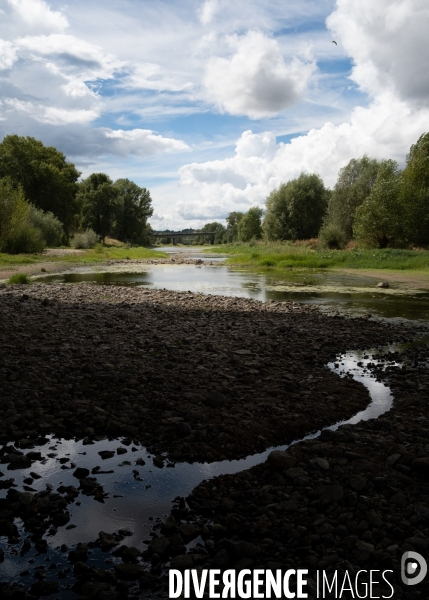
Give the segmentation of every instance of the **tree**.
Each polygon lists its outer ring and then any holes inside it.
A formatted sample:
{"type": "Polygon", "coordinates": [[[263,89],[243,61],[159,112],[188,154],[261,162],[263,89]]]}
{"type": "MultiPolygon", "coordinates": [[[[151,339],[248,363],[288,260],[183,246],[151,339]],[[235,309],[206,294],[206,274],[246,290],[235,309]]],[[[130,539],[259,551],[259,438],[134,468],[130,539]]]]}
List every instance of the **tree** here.
{"type": "Polygon", "coordinates": [[[0,144],[0,177],[7,177],[15,188],[21,186],[26,200],[37,208],[47,212],[52,212],[63,224],[67,236],[73,223],[77,208],[75,200],[78,189],[77,183],[80,173],[73,164],[67,161],[65,155],[53,147],[45,147],[42,142],[32,137],[24,137],[16,135],[7,135],[0,144]]]}
{"type": "Polygon", "coordinates": [[[41,232],[29,223],[28,218],[30,207],[25,200],[21,186],[15,187],[7,178],[0,181],[0,251],[11,254],[28,253],[38,253],[43,251],[45,245],[41,235],[41,232]]]}
{"type": "Polygon", "coordinates": [[[226,235],[226,242],[230,243],[238,240],[238,225],[240,221],[244,215],[244,213],[236,211],[230,212],[226,220],[227,224],[226,235]]]}
{"type": "Polygon", "coordinates": [[[247,242],[254,238],[258,239],[262,238],[262,224],[261,222],[263,211],[260,207],[255,206],[249,209],[240,219],[237,226],[238,232],[238,239],[243,242],[247,242]]]}
{"type": "Polygon", "coordinates": [[[148,239],[149,231],[147,227],[147,220],[153,213],[153,209],[151,205],[151,198],[149,190],[140,187],[133,182],[127,179],[119,179],[113,184],[118,193],[114,233],[115,237],[121,241],[139,244],[143,244],[148,243],[148,239]]]}
{"type": "Polygon", "coordinates": [[[214,232],[213,236],[204,236],[197,238],[197,243],[203,243],[209,241],[210,244],[220,244],[223,240],[223,236],[225,232],[225,226],[218,222],[211,222],[213,223],[208,223],[199,231],[204,232],[214,232]]]}
{"type": "Polygon", "coordinates": [[[107,174],[101,173],[94,173],[80,183],[79,198],[82,205],[83,222],[84,226],[92,228],[101,238],[103,242],[105,238],[112,230],[114,223],[114,219],[118,211],[118,200],[119,190],[113,186],[113,182],[107,174]]]}
{"type": "Polygon", "coordinates": [[[400,199],[401,181],[401,174],[395,161],[387,159],[380,164],[379,172],[376,180],[369,195],[356,210],[353,229],[355,239],[364,247],[375,248],[384,248],[403,244],[405,237],[404,206],[400,199]]]}
{"type": "Polygon", "coordinates": [[[308,174],[302,173],[298,178],[282,184],[267,197],[266,204],[267,210],[264,222],[264,231],[268,240],[287,240],[308,239],[317,236],[326,210],[329,193],[318,174],[308,174]]]}
{"type": "Polygon", "coordinates": [[[402,174],[400,198],[405,208],[405,213],[407,236],[409,241],[419,245],[425,245],[429,244],[429,133],[425,133],[418,139],[417,143],[411,146],[407,159],[406,166],[402,174]]]}
{"type": "Polygon", "coordinates": [[[351,239],[353,234],[353,223],[356,210],[364,201],[368,197],[375,182],[381,165],[380,161],[370,158],[365,155],[358,159],[353,159],[344,167],[340,169],[338,179],[329,201],[327,213],[325,221],[325,225],[333,225],[341,229],[345,234],[347,239],[351,239]]]}

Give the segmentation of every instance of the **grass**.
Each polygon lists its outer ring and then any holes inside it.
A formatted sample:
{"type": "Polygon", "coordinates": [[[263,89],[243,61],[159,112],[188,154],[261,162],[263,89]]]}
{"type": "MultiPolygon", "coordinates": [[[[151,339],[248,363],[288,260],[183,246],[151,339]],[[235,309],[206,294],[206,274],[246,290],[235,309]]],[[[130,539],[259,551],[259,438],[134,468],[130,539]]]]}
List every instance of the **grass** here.
{"type": "Polygon", "coordinates": [[[321,250],[315,249],[304,243],[268,243],[261,242],[256,244],[242,245],[229,245],[214,247],[211,251],[230,255],[226,264],[259,268],[282,269],[298,268],[323,269],[345,268],[350,269],[378,269],[401,270],[429,270],[429,251],[423,250],[390,249],[376,250],[362,250],[355,248],[344,250],[321,250]]]}
{"type": "Polygon", "coordinates": [[[13,275],[9,278],[7,283],[10,284],[27,284],[29,283],[29,279],[27,275],[23,273],[18,273],[13,275]]]}
{"type": "Polygon", "coordinates": [[[95,263],[107,260],[140,259],[155,258],[160,258],[168,255],[152,249],[141,247],[130,247],[104,246],[98,244],[94,249],[83,250],[81,254],[71,254],[60,256],[51,256],[44,254],[23,254],[13,255],[0,253],[0,267],[12,268],[16,266],[36,264],[42,262],[71,263],[75,264],[86,263],[95,263]]]}

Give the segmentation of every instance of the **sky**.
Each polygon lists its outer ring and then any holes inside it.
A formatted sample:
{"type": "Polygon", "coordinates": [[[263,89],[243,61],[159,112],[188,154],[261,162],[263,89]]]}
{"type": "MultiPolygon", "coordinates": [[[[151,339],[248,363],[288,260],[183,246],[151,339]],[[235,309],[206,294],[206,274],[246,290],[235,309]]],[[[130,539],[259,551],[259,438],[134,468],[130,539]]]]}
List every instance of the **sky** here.
{"type": "Polygon", "coordinates": [[[112,179],[127,178],[150,190],[154,209],[151,223],[155,230],[197,227],[216,220],[222,222],[231,211],[244,211],[255,205],[263,207],[268,194],[282,183],[299,176],[300,172],[318,173],[329,188],[335,184],[339,169],[365,153],[374,158],[393,158],[402,166],[409,148],[429,127],[429,3],[425,0],[228,0],[75,0],[68,4],[55,0],[0,0],[0,139],[9,134],[32,136],[61,150],[80,170],[83,178],[94,172],[106,172],[112,179]]]}

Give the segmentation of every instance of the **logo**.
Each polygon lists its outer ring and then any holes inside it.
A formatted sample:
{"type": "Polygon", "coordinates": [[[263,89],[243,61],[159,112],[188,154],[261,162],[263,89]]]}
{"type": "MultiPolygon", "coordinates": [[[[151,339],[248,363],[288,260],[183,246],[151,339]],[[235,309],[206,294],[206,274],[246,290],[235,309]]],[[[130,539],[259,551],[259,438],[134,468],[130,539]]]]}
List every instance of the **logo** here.
{"type": "Polygon", "coordinates": [[[409,585],[415,585],[421,583],[427,574],[427,564],[425,559],[418,553],[412,551],[408,551],[403,554],[401,561],[401,577],[404,584],[409,585]]]}

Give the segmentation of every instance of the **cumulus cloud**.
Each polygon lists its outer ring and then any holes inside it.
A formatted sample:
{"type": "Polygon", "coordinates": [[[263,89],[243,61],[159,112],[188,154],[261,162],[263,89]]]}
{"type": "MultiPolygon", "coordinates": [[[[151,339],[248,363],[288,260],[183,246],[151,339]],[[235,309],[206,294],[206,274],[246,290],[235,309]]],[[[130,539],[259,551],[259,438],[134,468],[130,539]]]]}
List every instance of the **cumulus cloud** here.
{"type": "Polygon", "coordinates": [[[6,115],[9,111],[24,113],[40,123],[44,123],[53,125],[76,124],[87,124],[99,117],[99,112],[95,110],[73,109],[68,109],[50,106],[45,106],[29,101],[25,101],[15,98],[3,98],[2,103],[6,115]]]}
{"type": "Polygon", "coordinates": [[[231,57],[212,57],[208,62],[204,78],[204,82],[208,100],[216,104],[221,111],[236,115],[246,115],[253,119],[272,116],[293,105],[300,99],[315,68],[314,63],[304,62],[295,57],[286,63],[282,55],[277,41],[267,37],[259,31],[250,31],[242,36],[231,36],[226,39],[233,52],[231,57]]]}
{"type": "Polygon", "coordinates": [[[166,137],[156,134],[151,130],[142,129],[124,130],[114,130],[106,128],[100,128],[99,130],[109,142],[108,147],[110,152],[122,156],[132,154],[144,157],[160,153],[167,152],[184,151],[189,150],[189,146],[181,140],[166,137]]]}
{"type": "Polygon", "coordinates": [[[200,20],[203,25],[208,25],[212,20],[214,16],[218,11],[221,3],[220,0],[205,0],[200,8],[199,13],[200,20]]]}
{"type": "Polygon", "coordinates": [[[0,70],[10,69],[13,65],[17,59],[17,51],[15,47],[11,42],[0,39],[0,70]]]}
{"type": "Polygon", "coordinates": [[[69,26],[69,24],[66,18],[61,12],[52,10],[44,0],[8,0],[9,5],[11,6],[19,18],[27,25],[33,28],[63,31],[69,26]]]}
{"type": "Polygon", "coordinates": [[[339,40],[347,53],[355,63],[351,77],[363,90],[375,96],[389,89],[403,99],[427,104],[429,100],[429,45],[427,41],[427,33],[429,25],[429,5],[421,0],[359,0],[338,0],[336,10],[327,18],[327,25],[332,31],[335,39],[339,40]]]}
{"type": "MultiPolygon", "coordinates": [[[[193,192],[193,198],[189,201],[185,198],[178,204],[178,211],[183,218],[208,218],[235,210],[245,210],[253,204],[263,205],[268,194],[281,183],[297,177],[302,171],[319,173],[328,187],[335,185],[339,169],[352,158],[361,156],[365,153],[375,158],[392,158],[403,164],[408,149],[429,127],[429,46],[426,41],[429,24],[429,7],[418,0],[362,0],[358,4],[353,0],[337,0],[336,8],[326,21],[334,37],[353,62],[351,77],[369,97],[368,104],[353,109],[348,120],[341,124],[326,123],[321,127],[295,138],[289,144],[277,143],[273,133],[254,133],[246,130],[237,142],[234,155],[226,159],[186,165],[180,169],[181,185],[193,192]]],[[[246,95],[258,79],[264,60],[251,60],[252,49],[258,57],[277,52],[271,40],[252,34],[243,44],[243,51],[237,44],[235,55],[230,59],[214,59],[209,67],[212,73],[218,73],[218,89],[217,96],[213,76],[212,93],[223,108],[234,114],[249,114],[250,101],[246,95]],[[248,64],[253,65],[254,78],[248,76],[248,64]],[[251,82],[247,89],[244,83],[247,79],[251,82]]],[[[284,73],[286,68],[280,57],[275,68],[277,73],[284,73]]],[[[306,75],[297,85],[305,85],[306,75]]]]}
{"type": "Polygon", "coordinates": [[[61,34],[52,34],[48,35],[26,36],[16,40],[15,45],[21,55],[34,60],[41,58],[54,61],[58,70],[65,73],[79,73],[81,80],[94,80],[98,78],[106,79],[111,77],[125,65],[124,61],[120,61],[113,55],[105,52],[102,48],[71,35],[61,34]]]}
{"type": "Polygon", "coordinates": [[[316,172],[321,176],[327,186],[332,187],[335,183],[339,170],[352,158],[361,156],[365,153],[377,158],[392,158],[403,163],[407,150],[427,128],[429,121],[429,108],[411,112],[404,102],[386,94],[366,108],[356,107],[349,122],[338,125],[327,123],[320,129],[312,129],[306,134],[292,139],[290,143],[277,143],[274,134],[267,132],[256,135],[250,131],[244,132],[236,144],[235,155],[228,159],[188,164],[180,169],[181,185],[196,190],[198,198],[190,201],[182,200],[178,205],[179,214],[184,218],[193,219],[224,217],[233,210],[246,210],[254,204],[263,205],[268,194],[282,183],[299,176],[301,172],[316,172]]]}

